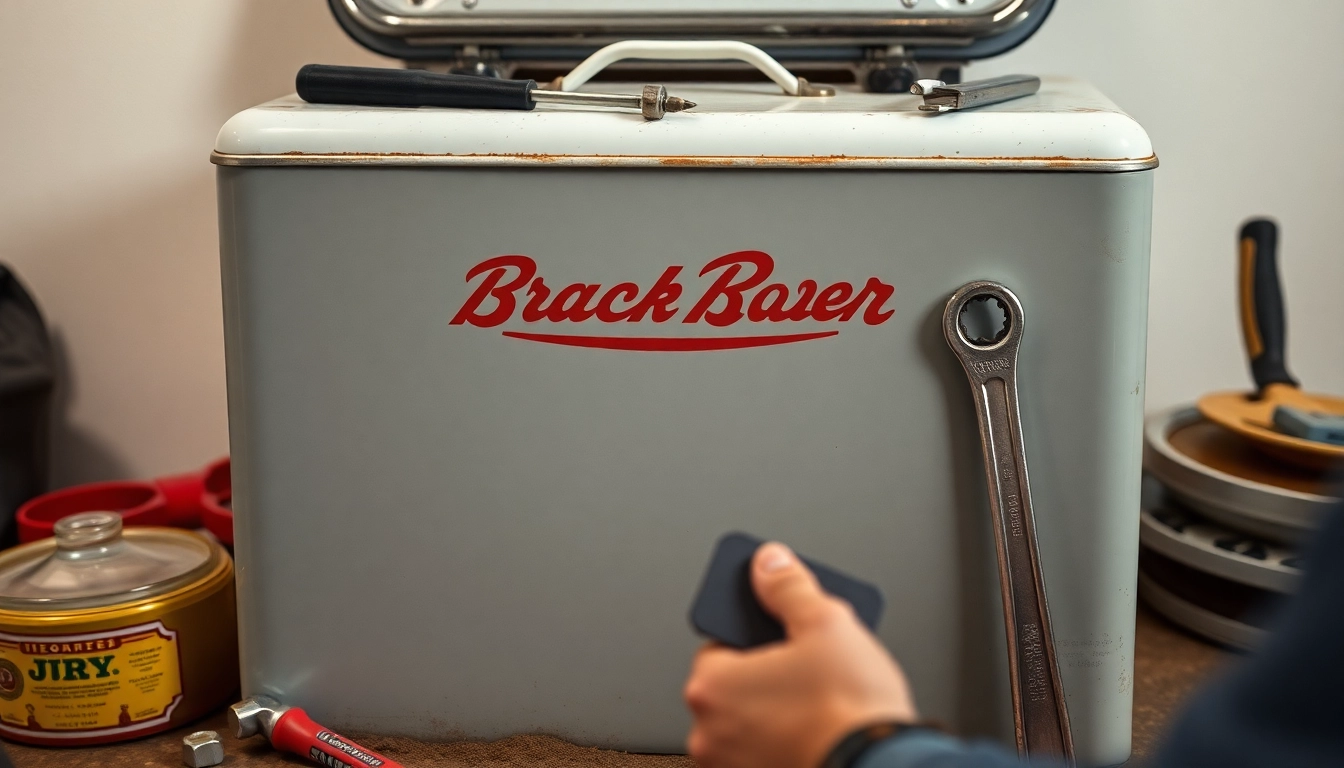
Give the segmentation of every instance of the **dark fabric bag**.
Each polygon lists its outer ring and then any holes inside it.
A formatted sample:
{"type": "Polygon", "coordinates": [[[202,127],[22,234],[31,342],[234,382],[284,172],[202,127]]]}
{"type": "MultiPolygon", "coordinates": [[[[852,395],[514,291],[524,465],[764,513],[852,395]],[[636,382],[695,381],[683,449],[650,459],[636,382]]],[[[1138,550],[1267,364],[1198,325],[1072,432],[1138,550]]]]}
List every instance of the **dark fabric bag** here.
{"type": "Polygon", "coordinates": [[[21,504],[46,490],[49,460],[52,394],[55,382],[55,368],[53,350],[39,308],[13,272],[5,264],[0,264],[0,546],[8,547],[17,543],[16,511],[21,504]]]}

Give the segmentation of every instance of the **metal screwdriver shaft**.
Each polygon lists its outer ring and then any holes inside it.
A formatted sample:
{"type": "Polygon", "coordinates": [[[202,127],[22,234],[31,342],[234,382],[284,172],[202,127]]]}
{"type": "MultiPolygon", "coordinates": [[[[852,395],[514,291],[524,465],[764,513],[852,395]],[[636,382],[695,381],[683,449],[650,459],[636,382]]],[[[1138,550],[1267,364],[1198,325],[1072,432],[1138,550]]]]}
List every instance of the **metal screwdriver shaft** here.
{"type": "Polygon", "coordinates": [[[425,71],[319,65],[309,64],[300,69],[296,81],[298,96],[311,103],[378,106],[419,107],[424,106],[477,109],[532,110],[538,102],[638,110],[646,120],[659,120],[667,113],[683,111],[694,107],[696,103],[677,97],[670,97],[662,85],[646,85],[639,94],[605,94],[543,90],[532,80],[509,80],[467,75],[438,74],[425,71]]]}
{"type": "Polygon", "coordinates": [[[529,95],[535,102],[590,106],[626,108],[640,111],[647,120],[659,120],[666,114],[684,111],[695,107],[697,103],[673,96],[668,96],[666,89],[660,85],[646,85],[640,94],[609,94],[556,91],[537,89],[532,90],[529,95]]]}

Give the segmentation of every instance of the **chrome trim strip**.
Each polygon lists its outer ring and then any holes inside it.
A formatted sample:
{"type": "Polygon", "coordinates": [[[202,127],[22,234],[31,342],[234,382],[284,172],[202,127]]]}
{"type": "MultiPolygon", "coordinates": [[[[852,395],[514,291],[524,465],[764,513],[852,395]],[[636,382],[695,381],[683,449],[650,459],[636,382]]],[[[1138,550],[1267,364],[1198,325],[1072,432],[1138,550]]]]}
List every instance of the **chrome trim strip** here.
{"type": "MultiPolygon", "coordinates": [[[[975,38],[964,36],[943,37],[922,36],[904,33],[887,35],[869,34],[864,36],[852,35],[811,39],[746,33],[729,36],[694,33],[696,38],[701,40],[728,39],[767,48],[786,47],[794,51],[808,48],[898,46],[913,47],[933,45],[942,48],[950,47],[963,48],[978,42],[975,38]]],[[[579,38],[565,37],[564,40],[573,40],[573,46],[565,46],[560,38],[540,36],[534,33],[504,36],[483,37],[465,32],[410,37],[401,40],[410,47],[430,49],[443,46],[477,45],[499,47],[566,47],[591,48],[632,39],[630,35],[617,33],[597,34],[586,34],[579,38]]],[[[661,40],[688,37],[691,33],[684,35],[661,35],[641,34],[642,38],[661,40]]],[[[824,59],[811,60],[801,59],[797,64],[808,67],[823,66],[830,62],[824,59]]],[[[695,62],[703,68],[716,62],[695,62]]],[[[660,68],[674,62],[658,62],[660,68]]],[[[578,58],[568,61],[571,66],[578,58]]]]}
{"type": "Polygon", "coordinates": [[[983,37],[1004,32],[1025,21],[1041,0],[1021,0],[1016,6],[994,3],[975,16],[927,16],[908,18],[873,15],[782,14],[774,15],[740,14],[709,15],[699,14],[644,16],[609,16],[597,14],[540,16],[499,16],[473,15],[462,19],[398,16],[374,7],[368,0],[338,0],[351,18],[367,30],[385,36],[406,38],[447,33],[474,37],[473,43],[490,44],[483,38],[498,35],[562,35],[577,42],[604,35],[627,37],[643,35],[739,36],[758,35],[777,41],[804,35],[809,44],[820,44],[840,36],[868,35],[895,36],[920,32],[935,37],[983,37]]]}
{"type": "Polygon", "coordinates": [[[352,153],[326,154],[228,154],[215,151],[210,156],[214,165],[238,167],[313,166],[378,166],[401,167],[452,166],[497,167],[615,167],[827,169],[968,170],[1126,172],[1151,170],[1159,165],[1156,155],[1140,159],[1098,159],[975,157],[959,158],[844,157],[678,156],[499,154],[469,155],[395,155],[352,153]]]}

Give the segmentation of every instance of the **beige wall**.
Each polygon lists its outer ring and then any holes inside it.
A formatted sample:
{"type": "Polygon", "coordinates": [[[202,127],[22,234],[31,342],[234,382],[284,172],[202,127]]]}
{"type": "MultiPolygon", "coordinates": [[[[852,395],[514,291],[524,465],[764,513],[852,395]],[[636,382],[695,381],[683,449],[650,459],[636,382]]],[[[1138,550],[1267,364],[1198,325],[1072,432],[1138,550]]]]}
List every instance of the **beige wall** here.
{"type": "MultiPolygon", "coordinates": [[[[290,90],[294,71],[305,62],[374,64],[379,60],[348,41],[319,0],[141,0],[134,2],[9,0],[0,6],[0,163],[0,259],[13,264],[40,299],[60,345],[67,383],[59,401],[54,481],[58,484],[121,476],[145,476],[193,467],[228,451],[212,171],[207,159],[217,128],[232,112],[290,90]]],[[[1042,34],[1003,60],[972,69],[974,77],[1010,70],[1074,73],[1094,80],[1149,128],[1163,162],[1157,182],[1148,403],[1150,409],[1190,400],[1206,389],[1246,385],[1234,319],[1233,236],[1240,219],[1255,212],[1272,212],[1284,222],[1285,281],[1291,312],[1291,365],[1306,384],[1344,393],[1344,303],[1334,297],[1344,278],[1336,225],[1344,198],[1344,48],[1344,7],[1334,3],[1062,0],[1042,34]]]]}
{"type": "Polygon", "coordinates": [[[1335,295],[1344,284],[1344,256],[1339,229],[1344,199],[1344,4],[1301,0],[1058,0],[1058,8],[1039,34],[1012,53],[975,69],[980,73],[1063,71],[1092,80],[1147,128],[1161,161],[1155,187],[1147,393],[1149,411],[1193,401],[1207,391],[1250,386],[1237,320],[1235,294],[1236,233],[1245,217],[1268,214],[1281,221],[1281,269],[1289,315],[1289,366],[1306,388],[1344,395],[1344,304],[1335,295]]]}
{"type": "Polygon", "coordinates": [[[0,258],[14,266],[39,299],[59,344],[67,384],[59,397],[53,480],[56,484],[123,476],[145,476],[190,468],[228,452],[213,170],[207,158],[220,125],[234,112],[290,91],[297,67],[309,62],[377,64],[380,60],[347,40],[319,0],[137,0],[133,2],[8,0],[0,5],[0,99],[6,110],[0,125],[3,179],[0,183],[0,258]]]}

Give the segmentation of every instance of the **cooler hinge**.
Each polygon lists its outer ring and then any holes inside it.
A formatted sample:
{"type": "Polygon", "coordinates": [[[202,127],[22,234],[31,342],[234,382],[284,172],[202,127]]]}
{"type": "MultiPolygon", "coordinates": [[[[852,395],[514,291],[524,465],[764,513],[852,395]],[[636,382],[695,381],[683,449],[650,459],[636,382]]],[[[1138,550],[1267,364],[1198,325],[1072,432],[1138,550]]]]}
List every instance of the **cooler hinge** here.
{"type": "Polygon", "coordinates": [[[854,67],[855,81],[871,92],[888,93],[908,93],[915,82],[922,79],[934,79],[953,84],[961,81],[961,62],[949,60],[918,60],[909,55],[903,45],[866,48],[863,60],[854,67]]]}

